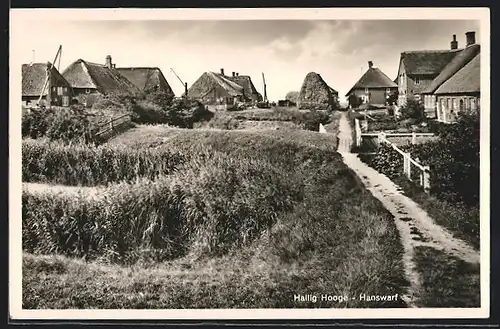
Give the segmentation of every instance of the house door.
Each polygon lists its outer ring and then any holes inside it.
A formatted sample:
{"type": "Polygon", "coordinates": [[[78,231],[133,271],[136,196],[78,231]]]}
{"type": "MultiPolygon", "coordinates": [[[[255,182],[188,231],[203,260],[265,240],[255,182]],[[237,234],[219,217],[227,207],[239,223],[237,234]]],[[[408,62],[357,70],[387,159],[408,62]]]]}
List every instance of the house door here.
{"type": "Polygon", "coordinates": [[[69,106],[69,96],[63,96],[62,99],[62,106],[66,107],[69,106]]]}

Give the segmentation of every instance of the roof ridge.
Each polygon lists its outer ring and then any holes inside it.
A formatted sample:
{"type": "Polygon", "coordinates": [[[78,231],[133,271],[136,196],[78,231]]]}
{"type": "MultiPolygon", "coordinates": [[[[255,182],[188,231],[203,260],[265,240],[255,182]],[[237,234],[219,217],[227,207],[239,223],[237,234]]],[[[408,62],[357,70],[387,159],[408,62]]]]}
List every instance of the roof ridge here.
{"type": "Polygon", "coordinates": [[[437,53],[456,52],[461,51],[466,48],[461,48],[457,49],[452,49],[434,50],[413,50],[403,51],[402,54],[406,54],[421,53],[437,53]]]}
{"type": "Polygon", "coordinates": [[[126,69],[130,70],[137,69],[151,69],[155,70],[156,69],[160,70],[160,68],[155,66],[148,67],[144,66],[140,66],[142,67],[117,67],[116,69],[120,70],[121,69],[126,69]]]}

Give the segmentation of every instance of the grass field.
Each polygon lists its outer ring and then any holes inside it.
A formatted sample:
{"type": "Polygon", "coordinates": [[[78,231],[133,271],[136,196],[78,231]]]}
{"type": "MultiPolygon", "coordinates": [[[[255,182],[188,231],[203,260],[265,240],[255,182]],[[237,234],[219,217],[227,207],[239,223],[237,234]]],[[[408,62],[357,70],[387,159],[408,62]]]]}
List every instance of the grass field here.
{"type": "MultiPolygon", "coordinates": [[[[113,139],[106,146],[117,150],[107,153],[106,161],[112,167],[124,153],[136,154],[132,159],[141,159],[144,154],[182,154],[188,160],[173,165],[172,170],[157,172],[154,161],[148,162],[136,177],[110,179],[97,198],[77,198],[63,193],[23,190],[23,308],[221,308],[388,307],[404,307],[404,302],[365,302],[355,299],[360,293],[390,295],[403,293],[406,286],[401,260],[402,250],[393,218],[382,205],[367,192],[335,151],[337,142],[335,136],[305,131],[232,131],[175,129],[159,126],[139,126],[113,139]],[[295,294],[326,294],[350,297],[344,302],[294,302],[295,294]],[[140,175],[145,170],[156,175],[140,175]]],[[[96,167],[93,161],[80,161],[78,157],[62,163],[63,168],[96,167]]],[[[57,177],[39,170],[32,180],[47,183],[60,182],[57,177]]],[[[91,159],[100,159],[100,147],[80,153],[91,159]]],[[[76,185],[84,185],[85,176],[68,174],[76,185]]],[[[62,153],[56,146],[48,146],[43,154],[62,153]]],[[[22,170],[43,168],[34,161],[22,170]]],[[[106,166],[98,166],[98,171],[107,172],[106,166]]],[[[333,122],[328,129],[336,129],[333,122]]]]}
{"type": "Polygon", "coordinates": [[[479,264],[472,265],[454,257],[449,256],[441,251],[428,247],[418,247],[416,250],[416,262],[421,273],[423,288],[421,302],[422,306],[431,307],[480,307],[480,268],[479,264]]]}

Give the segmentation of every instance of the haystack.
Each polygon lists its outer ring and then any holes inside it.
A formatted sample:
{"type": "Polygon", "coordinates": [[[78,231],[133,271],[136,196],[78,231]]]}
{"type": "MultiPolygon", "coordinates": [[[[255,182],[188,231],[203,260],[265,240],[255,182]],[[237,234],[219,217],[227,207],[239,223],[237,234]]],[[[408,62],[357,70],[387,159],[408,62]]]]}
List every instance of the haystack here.
{"type": "Polygon", "coordinates": [[[319,74],[314,72],[309,72],[306,76],[302,85],[298,98],[298,109],[305,109],[328,110],[332,109],[335,101],[334,96],[331,89],[322,78],[319,74]]]}

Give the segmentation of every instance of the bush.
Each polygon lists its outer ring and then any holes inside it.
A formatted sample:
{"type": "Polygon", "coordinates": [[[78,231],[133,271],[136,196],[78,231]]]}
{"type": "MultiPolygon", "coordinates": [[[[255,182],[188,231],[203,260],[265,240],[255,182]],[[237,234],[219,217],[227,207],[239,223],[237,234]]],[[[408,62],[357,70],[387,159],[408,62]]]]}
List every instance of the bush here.
{"type": "Polygon", "coordinates": [[[39,182],[66,185],[93,186],[100,184],[105,185],[113,182],[130,181],[143,177],[151,179],[173,172],[178,166],[186,161],[187,157],[178,152],[168,150],[142,149],[115,147],[104,145],[98,147],[79,144],[69,146],[54,142],[47,142],[32,140],[22,140],[22,182],[39,182]]]}
{"type": "Polygon", "coordinates": [[[91,132],[98,127],[90,118],[83,107],[77,105],[73,105],[67,108],[63,107],[59,107],[32,109],[27,113],[23,114],[22,121],[22,136],[33,139],[42,138],[47,138],[51,140],[58,140],[64,142],[95,142],[91,132]]]}
{"type": "Polygon", "coordinates": [[[174,94],[172,93],[167,93],[163,91],[153,90],[146,92],[145,99],[150,102],[159,106],[162,108],[168,108],[172,103],[174,99],[174,94]]]}
{"type": "Polygon", "coordinates": [[[183,128],[193,128],[194,123],[199,122],[207,121],[211,119],[214,114],[210,111],[200,102],[196,100],[183,99],[175,99],[172,104],[167,110],[167,124],[183,128]]]}
{"type": "MultiPolygon", "coordinates": [[[[479,205],[479,180],[480,174],[479,151],[480,139],[479,114],[460,114],[457,123],[439,126],[436,130],[440,139],[422,144],[405,146],[400,148],[411,153],[412,158],[418,158],[422,164],[430,166],[431,172],[430,179],[431,193],[443,200],[455,202],[463,202],[468,205],[479,205]]],[[[381,145],[377,153],[370,162],[371,166],[392,178],[401,174],[403,163],[402,157],[395,151],[387,145],[381,145]]]]}
{"type": "Polygon", "coordinates": [[[424,105],[419,101],[412,99],[408,99],[405,105],[401,106],[400,111],[403,120],[404,119],[412,119],[416,120],[417,123],[422,122],[426,117],[424,105]]]}
{"type": "Polygon", "coordinates": [[[319,124],[326,124],[330,122],[330,116],[324,112],[316,111],[310,111],[312,112],[308,112],[304,113],[301,117],[296,118],[295,122],[303,127],[303,129],[308,130],[315,131],[319,131],[319,124]]]}
{"type": "Polygon", "coordinates": [[[128,94],[119,93],[115,93],[108,95],[100,100],[94,107],[94,109],[112,109],[121,111],[130,114],[133,122],[140,124],[166,124],[183,128],[192,128],[194,123],[209,120],[213,114],[205,108],[203,104],[196,100],[176,99],[170,100],[171,97],[167,94],[159,92],[150,93],[145,96],[132,96],[128,94]]]}

